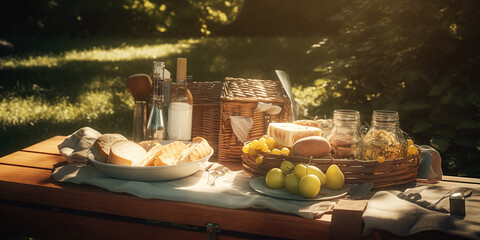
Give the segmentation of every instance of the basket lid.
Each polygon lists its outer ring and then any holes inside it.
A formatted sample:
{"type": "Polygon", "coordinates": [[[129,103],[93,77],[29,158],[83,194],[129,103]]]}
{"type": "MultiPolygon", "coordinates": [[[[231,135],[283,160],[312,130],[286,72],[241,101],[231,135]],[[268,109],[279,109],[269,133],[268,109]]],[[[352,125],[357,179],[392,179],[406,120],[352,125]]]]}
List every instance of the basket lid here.
{"type": "Polygon", "coordinates": [[[287,100],[286,94],[280,82],[272,80],[249,79],[226,77],[223,85],[221,97],[223,101],[255,102],[259,101],[269,103],[285,103],[286,98],[287,100]]]}

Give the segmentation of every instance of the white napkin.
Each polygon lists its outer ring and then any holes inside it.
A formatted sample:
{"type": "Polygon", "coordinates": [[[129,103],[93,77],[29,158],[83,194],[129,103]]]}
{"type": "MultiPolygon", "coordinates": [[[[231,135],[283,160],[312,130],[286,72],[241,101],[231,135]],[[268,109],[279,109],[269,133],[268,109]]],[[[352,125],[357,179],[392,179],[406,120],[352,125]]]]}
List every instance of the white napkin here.
{"type": "Polygon", "coordinates": [[[83,127],[72,134],[66,137],[63,142],[58,145],[59,153],[65,158],[68,163],[74,163],[85,164],[87,161],[87,152],[93,145],[93,144],[98,137],[102,134],[91,128],[87,127],[83,127]]]}
{"type": "Polygon", "coordinates": [[[229,116],[229,117],[231,121],[231,126],[234,133],[237,138],[243,143],[247,141],[249,132],[253,126],[253,119],[251,118],[239,116],[229,116]]]}
{"type": "Polygon", "coordinates": [[[71,164],[56,168],[52,174],[53,179],[62,182],[70,182],[78,184],[87,184],[97,186],[114,192],[127,193],[143,198],[179,201],[202,204],[233,209],[258,208],[287,213],[295,214],[306,218],[313,219],[319,217],[323,214],[332,210],[335,203],[334,201],[306,201],[284,200],[263,195],[251,189],[249,183],[250,179],[242,174],[242,171],[231,171],[222,165],[214,162],[210,169],[223,170],[226,174],[217,178],[214,187],[210,185],[213,179],[208,172],[201,170],[190,176],[176,180],[159,182],[150,182],[130,181],[110,178],[91,166],[71,164]]]}
{"type": "Polygon", "coordinates": [[[363,220],[365,224],[365,230],[364,235],[368,235],[371,229],[378,229],[385,230],[399,236],[406,236],[424,231],[437,230],[446,233],[471,238],[480,239],[480,187],[473,185],[465,184],[441,183],[431,186],[423,186],[412,189],[408,189],[404,192],[398,191],[379,191],[369,200],[366,211],[363,215],[363,220]],[[453,189],[458,187],[470,187],[475,190],[473,194],[465,200],[466,216],[451,215],[448,213],[449,209],[449,198],[442,199],[434,208],[432,204],[453,189]]]}

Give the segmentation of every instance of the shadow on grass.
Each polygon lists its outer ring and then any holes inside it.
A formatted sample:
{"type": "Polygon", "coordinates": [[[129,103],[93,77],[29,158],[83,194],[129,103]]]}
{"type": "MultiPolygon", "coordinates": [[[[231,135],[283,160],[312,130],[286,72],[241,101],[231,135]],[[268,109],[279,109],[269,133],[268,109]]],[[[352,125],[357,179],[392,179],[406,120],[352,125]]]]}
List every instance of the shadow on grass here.
{"type": "MultiPolygon", "coordinates": [[[[195,81],[219,81],[228,76],[247,78],[268,79],[276,79],[274,69],[282,69],[288,71],[292,78],[293,84],[308,84],[313,81],[312,71],[314,62],[306,52],[319,37],[306,37],[284,38],[273,37],[257,38],[210,38],[195,40],[194,44],[186,45],[179,44],[184,40],[134,40],[130,42],[115,40],[103,40],[96,42],[85,42],[73,40],[64,42],[62,40],[39,43],[37,48],[27,49],[17,55],[4,58],[13,61],[17,64],[28,58],[42,56],[39,52],[47,52],[48,59],[62,63],[50,67],[36,66],[0,67],[0,95],[3,100],[3,109],[0,108],[0,121],[2,125],[0,133],[0,157],[56,135],[67,135],[84,126],[92,127],[102,133],[113,132],[131,136],[133,98],[127,94],[126,78],[133,73],[150,73],[154,54],[149,53],[144,57],[129,51],[139,50],[146,51],[151,44],[153,50],[163,49],[168,52],[163,58],[172,74],[172,78],[175,79],[176,57],[186,57],[188,61],[188,74],[193,76],[195,81]],[[109,113],[101,112],[87,118],[81,115],[67,116],[63,119],[46,117],[41,114],[37,116],[17,116],[23,120],[15,123],[8,121],[15,105],[9,103],[14,97],[23,99],[33,96],[48,104],[46,111],[57,111],[61,100],[65,99],[75,107],[83,108],[85,103],[80,104],[82,96],[91,92],[107,92],[113,94],[116,102],[107,103],[114,105],[109,113]],[[69,60],[64,53],[72,50],[85,51],[81,54],[92,54],[92,59],[78,57],[79,60],[69,60]],[[101,49],[100,54],[115,55],[116,51],[124,51],[125,57],[118,60],[111,60],[95,55],[96,50],[101,49]],[[159,43],[169,47],[178,47],[179,49],[158,48],[159,43]],[[130,53],[136,57],[129,60],[130,53]]],[[[90,110],[86,107],[80,111],[87,115],[90,110]]],[[[41,104],[33,101],[32,105],[41,104]]]]}

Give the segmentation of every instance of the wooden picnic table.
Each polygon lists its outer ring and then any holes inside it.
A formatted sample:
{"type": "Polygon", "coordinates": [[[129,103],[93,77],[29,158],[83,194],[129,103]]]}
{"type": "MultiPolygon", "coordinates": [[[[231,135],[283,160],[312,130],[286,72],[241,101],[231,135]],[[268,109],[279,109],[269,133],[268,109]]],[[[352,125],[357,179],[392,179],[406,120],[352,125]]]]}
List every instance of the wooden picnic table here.
{"type": "MultiPolygon", "coordinates": [[[[361,217],[367,201],[341,200],[332,213],[328,213],[317,219],[313,220],[293,215],[258,209],[230,209],[191,203],[151,199],[144,199],[128,194],[111,192],[94,186],[59,182],[52,179],[50,175],[54,167],[65,163],[65,159],[59,154],[57,146],[66,137],[56,136],[0,158],[0,233],[44,239],[206,239],[241,239],[248,238],[267,239],[271,238],[306,239],[325,239],[342,237],[352,239],[361,237],[361,217]],[[346,216],[350,221],[342,221],[346,216]]],[[[446,177],[446,181],[459,182],[466,181],[480,184],[477,179],[446,177]]],[[[225,165],[233,170],[241,169],[240,163],[232,163],[225,165]]],[[[392,236],[387,233],[379,232],[376,236],[392,236]]]]}

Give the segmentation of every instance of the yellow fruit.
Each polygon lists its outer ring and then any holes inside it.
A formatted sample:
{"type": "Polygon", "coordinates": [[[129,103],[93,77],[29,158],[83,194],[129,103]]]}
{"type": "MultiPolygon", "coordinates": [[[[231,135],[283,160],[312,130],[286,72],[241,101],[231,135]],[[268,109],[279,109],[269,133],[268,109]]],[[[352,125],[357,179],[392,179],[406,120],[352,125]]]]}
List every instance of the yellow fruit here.
{"type": "Polygon", "coordinates": [[[249,150],[248,154],[251,155],[257,155],[258,154],[257,150],[253,149],[255,148],[250,147],[249,150]]]}
{"type": "Polygon", "coordinates": [[[379,163],[383,163],[385,160],[386,159],[382,156],[379,156],[377,159],[377,160],[379,163]]]}
{"type": "Polygon", "coordinates": [[[251,148],[256,149],[257,149],[258,145],[258,140],[253,140],[252,142],[251,140],[250,146],[251,148]]]}
{"type": "Polygon", "coordinates": [[[242,148],[242,152],[245,153],[249,153],[249,146],[248,145],[244,145],[242,148]]]}
{"type": "Polygon", "coordinates": [[[414,143],[412,139],[408,139],[407,142],[408,146],[414,145],[412,144],[414,143]]]}
{"type": "Polygon", "coordinates": [[[412,145],[408,147],[408,154],[410,155],[414,155],[418,153],[418,148],[416,146],[412,145]]]}
{"type": "Polygon", "coordinates": [[[256,164],[262,164],[263,162],[263,156],[259,155],[261,156],[258,156],[255,160],[256,164]]]}
{"type": "Polygon", "coordinates": [[[281,163],[280,169],[285,173],[289,172],[290,170],[294,170],[295,167],[293,163],[289,161],[285,160],[281,163]]]}
{"type": "Polygon", "coordinates": [[[264,146],[262,145],[266,144],[266,139],[265,138],[261,138],[258,140],[258,144],[264,146]]]}
{"type": "Polygon", "coordinates": [[[321,183],[317,176],[312,174],[310,174],[301,178],[299,182],[299,193],[305,198],[309,199],[313,198],[318,195],[319,192],[321,188],[321,183]]]}
{"type": "Polygon", "coordinates": [[[303,164],[297,164],[294,169],[294,171],[298,178],[301,179],[302,177],[306,175],[306,166],[303,164]]]}
{"type": "Polygon", "coordinates": [[[281,155],[281,150],[274,148],[276,149],[271,150],[271,154],[281,155]]]}
{"type": "Polygon", "coordinates": [[[290,154],[290,150],[287,148],[285,147],[281,149],[281,153],[285,154],[287,156],[291,155],[290,154]]]}
{"type": "Polygon", "coordinates": [[[267,152],[269,149],[267,144],[265,143],[264,142],[261,146],[261,149],[259,149],[263,152],[267,152]]]}
{"type": "Polygon", "coordinates": [[[269,170],[266,176],[266,186],[269,188],[274,189],[278,189],[283,188],[284,184],[284,178],[282,170],[279,168],[273,168],[269,170]]]}
{"type": "Polygon", "coordinates": [[[299,178],[294,174],[296,173],[291,173],[286,175],[284,182],[285,187],[289,193],[294,194],[299,194],[299,178]]]}
{"type": "Polygon", "coordinates": [[[273,139],[275,138],[269,137],[266,139],[266,142],[270,150],[274,149],[276,146],[276,141],[273,139]]]}
{"type": "Polygon", "coordinates": [[[337,165],[333,164],[327,169],[325,176],[326,174],[326,187],[333,190],[337,190],[342,188],[344,184],[345,178],[343,174],[337,165]]]}
{"type": "Polygon", "coordinates": [[[306,169],[306,174],[313,174],[317,176],[321,182],[321,184],[322,186],[326,184],[326,177],[324,173],[317,167],[312,165],[308,165],[306,169]]]}

